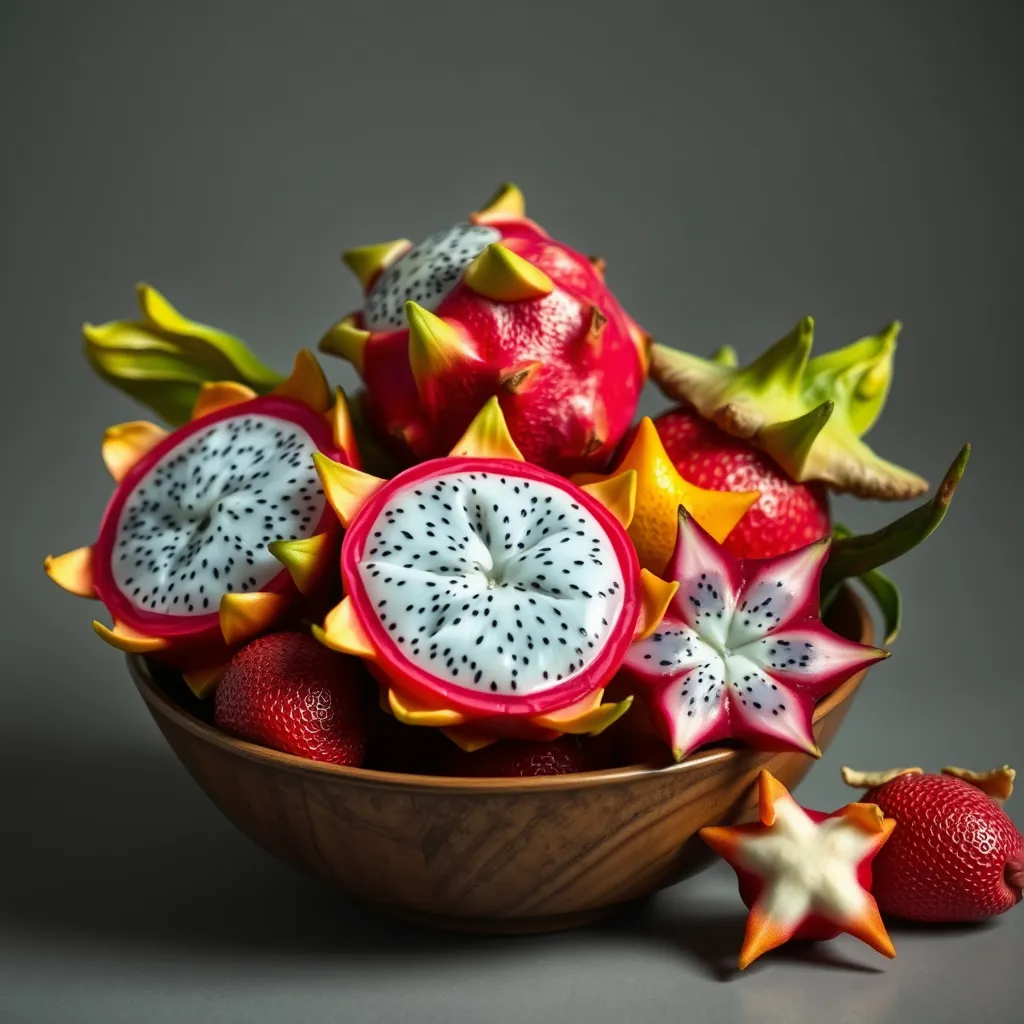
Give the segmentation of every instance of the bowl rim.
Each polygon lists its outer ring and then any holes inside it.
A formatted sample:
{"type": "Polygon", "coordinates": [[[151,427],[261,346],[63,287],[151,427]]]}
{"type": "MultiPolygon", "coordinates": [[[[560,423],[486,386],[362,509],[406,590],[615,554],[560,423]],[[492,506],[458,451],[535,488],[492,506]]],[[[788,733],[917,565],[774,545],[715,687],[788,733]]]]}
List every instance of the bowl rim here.
{"type": "MultiPolygon", "coordinates": [[[[195,738],[227,752],[262,764],[266,767],[303,774],[347,780],[381,788],[427,791],[519,792],[548,789],[570,790],[633,782],[645,778],[681,774],[754,754],[768,761],[776,752],[744,747],[713,747],[695,753],[677,763],[665,766],[639,764],[595,771],[525,778],[472,778],[457,776],[420,775],[340,765],[317,761],[277,751],[230,735],[200,720],[181,708],[166,695],[153,678],[148,660],[143,655],[129,654],[126,658],[130,675],[152,713],[168,720],[195,738]]],[[[867,672],[866,667],[844,682],[816,705],[812,720],[815,725],[826,717],[858,688],[867,672]]],[[[873,642],[874,626],[865,601],[848,586],[844,586],[840,598],[852,611],[859,628],[859,642],[869,645],[873,642]]]]}

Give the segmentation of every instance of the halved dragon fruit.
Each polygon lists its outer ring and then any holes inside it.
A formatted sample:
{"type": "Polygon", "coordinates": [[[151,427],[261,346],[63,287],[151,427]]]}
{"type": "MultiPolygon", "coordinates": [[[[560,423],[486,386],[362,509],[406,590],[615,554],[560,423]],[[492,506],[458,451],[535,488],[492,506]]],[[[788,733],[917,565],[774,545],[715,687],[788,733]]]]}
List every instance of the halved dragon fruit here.
{"type": "Polygon", "coordinates": [[[367,292],[362,309],[338,322],[323,338],[320,349],[350,360],[366,383],[367,413],[374,430],[408,461],[444,456],[488,398],[498,396],[513,438],[528,460],[564,474],[604,467],[629,425],[647,374],[647,336],[626,314],[603,280],[603,261],[591,260],[551,237],[525,215],[523,196],[514,186],[506,186],[483,211],[416,244],[403,240],[352,250],[344,256],[367,292]]]}
{"type": "Polygon", "coordinates": [[[459,746],[473,750],[498,738],[549,739],[564,733],[599,733],[625,711],[631,701],[602,705],[603,687],[618,669],[634,636],[654,628],[672,591],[640,567],[625,529],[634,507],[636,472],[583,488],[525,461],[513,443],[496,399],[491,399],[449,457],[424,462],[386,482],[315,456],[327,496],[347,529],[342,547],[341,572],[346,597],[328,616],[317,637],[333,649],[363,657],[382,685],[382,703],[403,723],[441,727],[459,746]]]}
{"type": "Polygon", "coordinates": [[[654,723],[678,761],[703,744],[727,738],[738,738],[764,750],[796,749],[820,757],[810,726],[814,703],[856,672],[888,656],[888,652],[846,640],[824,626],[819,617],[819,581],[830,543],[828,538],[782,556],[763,560],[737,558],[712,538],[681,507],[677,544],[669,570],[676,589],[659,628],[628,651],[623,673],[638,684],[654,723]]]}
{"type": "Polygon", "coordinates": [[[293,374],[270,395],[260,397],[237,382],[206,384],[200,392],[191,422],[169,434],[153,423],[135,422],[109,428],[103,443],[103,457],[118,485],[105,511],[96,544],[46,560],[45,568],[54,581],[75,594],[101,599],[113,618],[113,628],[94,622],[97,634],[122,651],[148,654],[181,668],[193,689],[201,695],[211,691],[234,648],[278,622],[300,596],[311,592],[337,551],[341,528],[327,503],[312,461],[316,452],[349,464],[358,462],[345,399],[340,390],[334,399],[313,355],[305,351],[298,354],[293,374]]]}

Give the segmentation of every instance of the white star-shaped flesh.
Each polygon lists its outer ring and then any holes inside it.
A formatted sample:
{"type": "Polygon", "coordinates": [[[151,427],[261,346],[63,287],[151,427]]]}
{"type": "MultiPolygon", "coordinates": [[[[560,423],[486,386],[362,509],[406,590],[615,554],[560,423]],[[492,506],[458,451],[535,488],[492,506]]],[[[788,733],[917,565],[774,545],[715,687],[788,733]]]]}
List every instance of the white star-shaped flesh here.
{"type": "Polygon", "coordinates": [[[825,627],[818,618],[818,585],[829,542],[818,542],[781,557],[763,560],[740,560],[729,554],[684,513],[671,572],[680,585],[658,630],[631,648],[625,663],[627,671],[647,687],[646,700],[678,758],[702,744],[729,736],[758,741],[756,745],[818,753],[810,727],[814,701],[870,662],[886,656],[885,652],[845,640],[825,627]]]}

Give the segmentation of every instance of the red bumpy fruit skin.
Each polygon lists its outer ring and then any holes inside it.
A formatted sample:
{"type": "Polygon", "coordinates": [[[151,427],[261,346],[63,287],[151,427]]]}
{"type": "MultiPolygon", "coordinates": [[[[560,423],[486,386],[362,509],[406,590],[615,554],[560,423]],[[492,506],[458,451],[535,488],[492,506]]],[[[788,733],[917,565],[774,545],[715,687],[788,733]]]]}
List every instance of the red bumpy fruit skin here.
{"type": "Polygon", "coordinates": [[[819,483],[797,483],[791,480],[768,455],[752,445],[727,433],[692,410],[680,407],[666,413],[653,421],[669,456],[684,479],[705,489],[734,492],[758,490],[762,496],[746,513],[724,541],[724,546],[740,558],[766,558],[784,554],[829,535],[831,527],[827,490],[819,483]]]}
{"type": "Polygon", "coordinates": [[[361,682],[366,680],[357,661],[331,652],[304,633],[274,633],[251,641],[235,655],[215,692],[214,721],[219,728],[274,749],[308,759],[342,765],[360,766],[367,745],[361,682]]]}
{"type": "Polygon", "coordinates": [[[1004,811],[980,789],[952,776],[903,774],[866,793],[863,800],[875,803],[898,824],[890,841],[882,850],[874,863],[874,894],[882,912],[919,922],[960,922],[981,919],[1007,911],[1021,901],[1024,882],[1024,839],[1004,811]]]}
{"type": "MultiPolygon", "coordinates": [[[[462,351],[438,362],[417,381],[410,362],[410,330],[372,331],[363,351],[361,372],[366,385],[368,414],[376,433],[407,463],[446,455],[490,396],[497,395],[515,443],[527,460],[564,475],[605,466],[629,426],[646,378],[645,337],[620,306],[591,262],[525,218],[487,217],[486,226],[501,232],[501,245],[545,273],[555,287],[546,295],[506,302],[488,299],[461,282],[432,312],[462,335],[462,351]]],[[[355,313],[354,322],[364,328],[362,313],[355,313]]]]}
{"type": "Polygon", "coordinates": [[[547,742],[504,740],[474,752],[454,749],[442,764],[442,775],[467,777],[504,777],[523,778],[565,774],[598,770],[606,766],[603,762],[603,746],[592,741],[572,736],[563,736],[553,741],[547,742]]]}

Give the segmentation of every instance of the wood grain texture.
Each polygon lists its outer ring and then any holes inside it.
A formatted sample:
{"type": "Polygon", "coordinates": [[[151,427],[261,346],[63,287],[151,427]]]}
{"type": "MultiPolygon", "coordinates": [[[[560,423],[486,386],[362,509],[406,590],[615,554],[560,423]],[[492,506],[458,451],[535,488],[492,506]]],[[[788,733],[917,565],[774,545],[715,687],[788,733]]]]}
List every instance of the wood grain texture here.
{"type": "MultiPolygon", "coordinates": [[[[578,925],[678,881],[714,859],[695,833],[703,826],[751,819],[756,805],[754,784],[761,767],[767,767],[789,788],[801,781],[814,759],[799,753],[773,754],[722,748],[699,752],[678,765],[658,769],[637,767],[574,775],[527,779],[456,779],[395,774],[318,764],[232,738],[186,712],[156,683],[144,658],[129,656],[131,675],[166,740],[205,793],[242,832],[280,859],[321,876],[363,900],[440,927],[493,932],[546,931],[578,925]]],[[[863,673],[846,682],[816,708],[814,734],[825,751],[848,710],[863,673]]],[[[864,605],[847,589],[833,607],[830,625],[845,635],[870,644],[873,627],[864,605]]]]}

